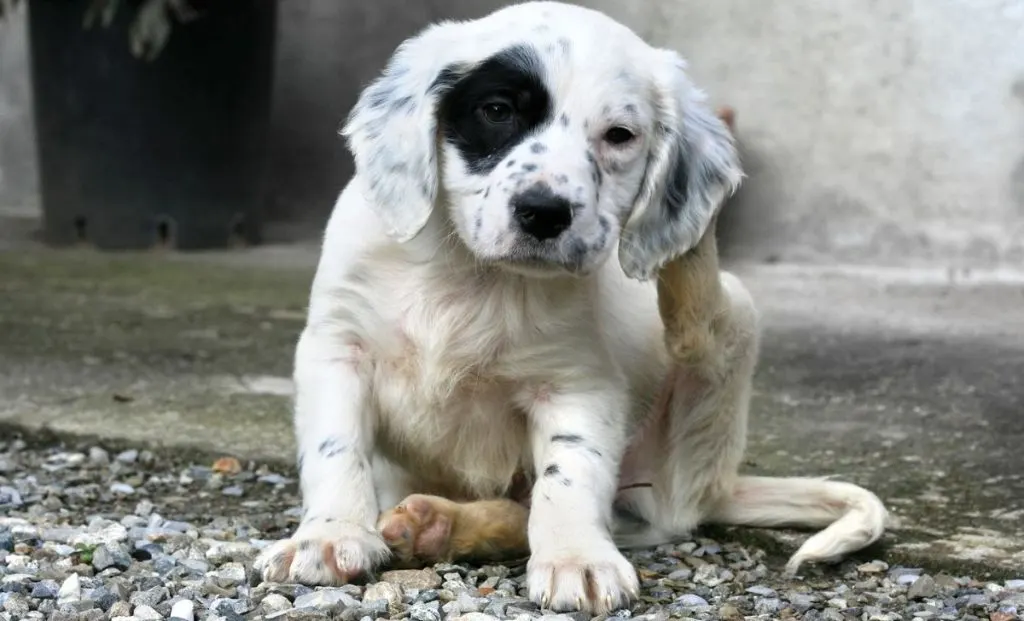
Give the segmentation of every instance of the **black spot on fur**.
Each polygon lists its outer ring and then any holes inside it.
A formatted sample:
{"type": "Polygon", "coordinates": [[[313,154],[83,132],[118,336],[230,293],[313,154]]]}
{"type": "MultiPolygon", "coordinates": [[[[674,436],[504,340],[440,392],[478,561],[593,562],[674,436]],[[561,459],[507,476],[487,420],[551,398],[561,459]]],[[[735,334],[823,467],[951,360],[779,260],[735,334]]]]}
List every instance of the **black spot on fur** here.
{"type": "Polygon", "coordinates": [[[595,185],[600,186],[603,181],[603,174],[598,163],[594,155],[591,151],[587,151],[586,157],[591,166],[591,171],[592,179],[595,185]]]}
{"type": "Polygon", "coordinates": [[[559,38],[557,42],[560,48],[563,55],[568,55],[571,50],[571,43],[568,38],[559,38]]]}
{"type": "Polygon", "coordinates": [[[559,120],[562,127],[568,127],[570,123],[570,118],[564,113],[560,116],[559,120]]]}
{"type": "Polygon", "coordinates": [[[298,548],[299,552],[312,552],[316,551],[319,547],[319,542],[316,540],[304,540],[300,542],[298,548]]]}
{"type": "Polygon", "coordinates": [[[332,458],[341,454],[346,450],[346,446],[337,438],[332,437],[324,440],[318,447],[318,452],[325,458],[332,458]]]}
{"type": "Polygon", "coordinates": [[[507,161],[506,167],[510,168],[515,165],[516,161],[515,159],[511,159],[507,161]]]}
{"type": "Polygon", "coordinates": [[[410,96],[406,96],[395,99],[391,104],[391,108],[393,112],[411,112],[415,107],[413,98],[410,96]]]}
{"type": "Polygon", "coordinates": [[[535,154],[540,154],[546,152],[547,148],[544,144],[539,142],[535,142],[530,146],[530,151],[535,154]]]}
{"type": "Polygon", "coordinates": [[[485,174],[491,171],[512,148],[549,120],[551,113],[551,97],[544,83],[544,66],[535,49],[526,45],[517,45],[508,48],[486,60],[457,80],[441,98],[439,112],[443,135],[461,154],[470,172],[474,174],[485,174]],[[494,118],[485,111],[492,110],[494,105],[508,111],[507,117],[494,118]]]}
{"type": "Polygon", "coordinates": [[[484,199],[487,199],[489,195],[490,189],[490,187],[489,187],[485,189],[483,196],[484,199]]]}
{"type": "Polygon", "coordinates": [[[556,434],[551,437],[551,442],[556,443],[562,442],[561,443],[577,444],[583,441],[582,436],[575,434],[556,434]]]}
{"type": "Polygon", "coordinates": [[[598,450],[588,446],[587,450],[592,454],[599,458],[603,457],[603,454],[598,450]]]}
{"type": "Polygon", "coordinates": [[[532,163],[524,163],[522,167],[522,170],[526,172],[532,172],[536,170],[537,169],[537,165],[532,163]]]}
{"type": "Polygon", "coordinates": [[[554,476],[560,474],[560,467],[556,464],[550,464],[545,468],[544,472],[544,476],[554,476]]]}
{"type": "Polygon", "coordinates": [[[564,184],[568,183],[568,176],[564,174],[559,174],[554,177],[554,180],[559,184],[564,184]]]}

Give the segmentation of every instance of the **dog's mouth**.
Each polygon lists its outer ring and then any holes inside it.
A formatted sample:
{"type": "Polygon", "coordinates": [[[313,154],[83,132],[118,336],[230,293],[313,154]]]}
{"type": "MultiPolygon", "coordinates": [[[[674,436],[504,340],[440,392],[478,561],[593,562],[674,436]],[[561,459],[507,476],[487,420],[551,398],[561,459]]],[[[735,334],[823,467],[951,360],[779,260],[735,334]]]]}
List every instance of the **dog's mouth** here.
{"type": "Polygon", "coordinates": [[[554,244],[549,242],[535,243],[521,243],[514,246],[510,252],[494,261],[504,268],[522,275],[544,277],[551,277],[560,275],[583,276],[590,272],[595,265],[600,253],[589,251],[583,242],[576,240],[554,244]]]}

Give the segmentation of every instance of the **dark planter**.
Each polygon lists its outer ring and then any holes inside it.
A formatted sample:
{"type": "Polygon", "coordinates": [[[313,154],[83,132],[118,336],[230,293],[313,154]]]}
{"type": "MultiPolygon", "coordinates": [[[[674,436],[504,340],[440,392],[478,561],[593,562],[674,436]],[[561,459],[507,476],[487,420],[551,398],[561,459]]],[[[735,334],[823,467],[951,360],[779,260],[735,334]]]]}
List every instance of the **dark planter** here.
{"type": "Polygon", "coordinates": [[[138,1],[123,1],[114,25],[84,29],[81,20],[90,0],[31,0],[28,20],[45,242],[57,246],[84,243],[106,250],[135,250],[162,246],[186,250],[212,249],[259,242],[265,191],[268,126],[272,85],[276,12],[275,0],[214,0],[193,4],[203,12],[200,18],[183,25],[175,23],[167,46],[152,63],[137,59],[130,54],[127,32],[138,1]]]}

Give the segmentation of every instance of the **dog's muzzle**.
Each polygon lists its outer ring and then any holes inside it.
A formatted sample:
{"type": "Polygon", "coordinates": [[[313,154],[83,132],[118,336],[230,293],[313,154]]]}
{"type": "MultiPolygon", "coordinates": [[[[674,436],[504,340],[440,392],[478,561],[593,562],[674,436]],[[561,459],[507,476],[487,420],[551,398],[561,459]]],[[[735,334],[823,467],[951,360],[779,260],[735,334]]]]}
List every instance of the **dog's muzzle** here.
{"type": "Polygon", "coordinates": [[[549,185],[542,183],[537,183],[512,198],[511,202],[514,219],[523,232],[540,241],[556,238],[569,228],[572,222],[573,215],[571,203],[568,199],[555,193],[549,185]]]}

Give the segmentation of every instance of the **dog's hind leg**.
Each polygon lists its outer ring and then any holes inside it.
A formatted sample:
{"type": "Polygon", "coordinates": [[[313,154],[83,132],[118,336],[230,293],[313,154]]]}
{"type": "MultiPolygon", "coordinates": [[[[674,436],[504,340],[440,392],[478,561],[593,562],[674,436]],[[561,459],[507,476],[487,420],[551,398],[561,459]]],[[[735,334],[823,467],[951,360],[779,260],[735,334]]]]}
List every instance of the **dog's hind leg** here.
{"type": "Polygon", "coordinates": [[[684,533],[705,521],[739,525],[820,528],[791,558],[786,570],[794,573],[804,561],[832,561],[877,541],[889,521],[888,512],[874,493],[852,484],[811,478],[783,478],[739,476],[738,471],[745,449],[748,411],[753,374],[758,353],[758,318],[752,299],[738,277],[719,271],[713,223],[704,238],[692,252],[670,262],[659,273],[659,307],[665,327],[665,346],[676,367],[668,383],[661,416],[653,421],[658,432],[646,434],[640,452],[659,456],[646,471],[652,487],[629,494],[652,528],[634,541],[650,543],[684,533]]]}
{"type": "Polygon", "coordinates": [[[528,508],[513,500],[504,498],[466,502],[457,502],[438,496],[422,494],[414,494],[380,516],[376,527],[393,552],[393,566],[418,567],[437,562],[505,562],[529,556],[527,533],[528,508]]]}

